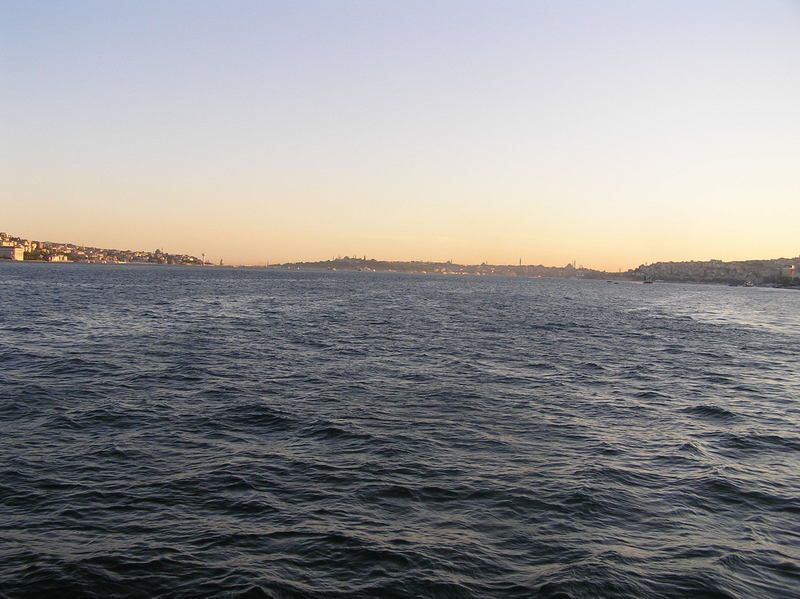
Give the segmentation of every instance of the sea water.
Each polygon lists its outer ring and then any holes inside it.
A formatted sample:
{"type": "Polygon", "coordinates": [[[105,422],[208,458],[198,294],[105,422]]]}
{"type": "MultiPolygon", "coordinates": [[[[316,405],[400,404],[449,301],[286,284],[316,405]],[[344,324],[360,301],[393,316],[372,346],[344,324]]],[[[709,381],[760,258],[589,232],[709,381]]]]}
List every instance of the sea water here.
{"type": "Polygon", "coordinates": [[[0,263],[0,596],[4,597],[549,598],[800,598],[800,293],[791,290],[597,281],[211,268],[0,263]]]}

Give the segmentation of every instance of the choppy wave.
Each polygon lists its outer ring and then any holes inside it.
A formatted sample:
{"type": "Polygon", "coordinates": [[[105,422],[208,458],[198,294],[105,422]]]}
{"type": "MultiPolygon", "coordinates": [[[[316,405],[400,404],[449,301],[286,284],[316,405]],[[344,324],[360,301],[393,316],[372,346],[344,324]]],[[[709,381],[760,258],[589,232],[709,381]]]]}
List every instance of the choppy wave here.
{"type": "Polygon", "coordinates": [[[23,264],[3,264],[0,275],[7,298],[0,313],[0,597],[537,598],[800,598],[800,377],[796,374],[800,294],[741,288],[677,285],[606,285],[595,282],[249,270],[23,264]]]}

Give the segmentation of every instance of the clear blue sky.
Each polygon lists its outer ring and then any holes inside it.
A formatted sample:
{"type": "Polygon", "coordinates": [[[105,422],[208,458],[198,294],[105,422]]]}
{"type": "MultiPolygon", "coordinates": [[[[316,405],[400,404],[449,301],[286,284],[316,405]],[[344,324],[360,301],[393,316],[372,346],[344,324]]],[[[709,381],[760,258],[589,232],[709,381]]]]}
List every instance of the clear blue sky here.
{"type": "Polygon", "coordinates": [[[0,26],[0,158],[0,229],[31,238],[210,255],[230,262],[261,263],[357,254],[382,258],[563,264],[574,259],[588,266],[614,269],[657,260],[794,256],[800,252],[800,2],[783,0],[531,2],[3,2],[0,26]]]}

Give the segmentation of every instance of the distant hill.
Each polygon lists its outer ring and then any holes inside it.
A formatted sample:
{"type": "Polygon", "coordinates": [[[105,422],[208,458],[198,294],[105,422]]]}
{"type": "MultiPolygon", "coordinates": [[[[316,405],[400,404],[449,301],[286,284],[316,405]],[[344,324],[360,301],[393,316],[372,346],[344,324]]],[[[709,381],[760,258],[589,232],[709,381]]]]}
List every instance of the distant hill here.
{"type": "Polygon", "coordinates": [[[748,282],[757,285],[769,285],[790,286],[800,283],[800,279],[793,267],[800,266],[800,257],[759,260],[751,260],[726,262],[719,260],[676,262],[659,262],[647,265],[644,264],[627,272],[632,278],[641,280],[646,279],[679,282],[706,282],[728,284],[744,284],[748,282]]]}
{"type": "Polygon", "coordinates": [[[31,240],[10,235],[3,232],[0,236],[0,244],[18,246],[24,248],[24,260],[64,262],[118,263],[169,264],[192,265],[200,265],[202,261],[198,257],[182,254],[170,254],[157,249],[152,252],[144,251],[109,249],[78,245],[70,243],[31,240]]]}
{"type": "Polygon", "coordinates": [[[323,261],[289,263],[269,266],[272,268],[288,269],[341,270],[373,272],[397,272],[456,275],[492,275],[534,277],[571,277],[602,278],[606,276],[604,272],[575,266],[570,264],[563,267],[551,267],[540,265],[492,265],[483,263],[479,265],[462,265],[451,262],[415,261],[384,261],[372,259],[350,257],[346,257],[323,261]]]}

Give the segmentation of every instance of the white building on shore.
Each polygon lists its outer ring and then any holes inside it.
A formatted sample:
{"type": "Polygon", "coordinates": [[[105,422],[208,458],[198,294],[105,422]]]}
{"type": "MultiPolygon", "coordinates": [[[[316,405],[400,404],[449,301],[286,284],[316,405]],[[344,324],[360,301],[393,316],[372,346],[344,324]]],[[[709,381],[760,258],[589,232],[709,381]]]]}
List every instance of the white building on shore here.
{"type": "Polygon", "coordinates": [[[24,258],[24,252],[25,250],[23,246],[15,245],[0,245],[0,259],[5,259],[9,260],[22,261],[24,258]]]}

